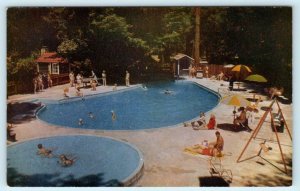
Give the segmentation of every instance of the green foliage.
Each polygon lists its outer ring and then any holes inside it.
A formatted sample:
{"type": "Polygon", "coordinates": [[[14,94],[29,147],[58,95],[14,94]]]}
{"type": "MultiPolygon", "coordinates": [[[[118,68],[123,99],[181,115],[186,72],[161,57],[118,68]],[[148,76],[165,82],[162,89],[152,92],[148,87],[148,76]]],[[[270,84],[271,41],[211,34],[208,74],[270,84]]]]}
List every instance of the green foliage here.
{"type": "MultiPolygon", "coordinates": [[[[126,70],[129,69],[133,78],[138,79],[141,73],[141,68],[153,64],[149,58],[152,54],[159,55],[163,62],[170,63],[170,56],[179,52],[194,56],[193,47],[195,32],[195,17],[193,7],[165,7],[157,8],[153,7],[125,8],[62,8],[54,7],[52,8],[9,8],[7,12],[7,60],[8,80],[32,78],[31,73],[34,69],[32,55],[36,56],[41,47],[45,45],[52,51],[56,51],[71,62],[77,72],[83,71],[87,76],[92,68],[99,77],[103,69],[107,70],[108,77],[112,83],[122,81],[126,70]]],[[[210,64],[239,63],[248,65],[257,73],[264,75],[269,81],[271,85],[284,87],[286,95],[291,97],[292,93],[292,11],[290,7],[202,7],[201,12],[200,44],[201,56],[205,52],[210,64]],[[233,59],[237,53],[239,60],[233,59]]]]}
{"type": "Polygon", "coordinates": [[[36,64],[33,57],[27,57],[29,58],[19,59],[17,63],[8,63],[8,68],[11,73],[10,74],[15,80],[19,81],[23,81],[32,80],[34,75],[36,71],[36,64]]]}
{"type": "Polygon", "coordinates": [[[23,92],[27,92],[32,90],[33,88],[32,81],[34,76],[36,72],[36,64],[33,57],[27,57],[29,58],[19,59],[16,63],[9,60],[8,59],[7,66],[7,78],[9,82],[13,82],[16,84],[18,84],[19,90],[19,91],[23,92]]]}
{"type": "Polygon", "coordinates": [[[157,38],[157,46],[161,46],[161,50],[164,56],[166,62],[170,62],[169,57],[170,59],[170,56],[180,52],[187,53],[186,50],[187,43],[186,45],[188,35],[192,28],[191,18],[192,18],[191,12],[190,8],[171,8],[164,16],[162,20],[163,26],[164,26],[163,30],[163,34],[157,38]]]}

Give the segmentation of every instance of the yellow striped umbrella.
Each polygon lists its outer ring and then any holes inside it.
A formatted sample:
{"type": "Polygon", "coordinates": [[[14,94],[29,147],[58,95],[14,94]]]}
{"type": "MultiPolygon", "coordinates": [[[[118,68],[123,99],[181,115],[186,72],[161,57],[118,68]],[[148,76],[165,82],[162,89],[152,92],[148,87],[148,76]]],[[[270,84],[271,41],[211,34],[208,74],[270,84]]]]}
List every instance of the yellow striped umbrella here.
{"type": "Polygon", "coordinates": [[[241,107],[246,107],[251,105],[250,103],[247,99],[240,95],[235,94],[233,95],[232,95],[225,97],[221,100],[221,103],[228,105],[230,105],[234,106],[234,118],[235,116],[236,110],[235,112],[236,106],[241,107]]]}
{"type": "MultiPolygon", "coordinates": [[[[231,70],[233,72],[235,72],[236,77],[238,80],[242,80],[248,76],[252,71],[251,70],[248,66],[244,65],[238,65],[234,66],[231,70]]],[[[239,86],[238,84],[238,88],[239,90],[239,86]]]]}
{"type": "Polygon", "coordinates": [[[244,70],[250,73],[252,72],[250,68],[248,66],[244,65],[235,65],[237,66],[233,67],[231,71],[236,72],[242,72],[240,71],[244,70]]]}

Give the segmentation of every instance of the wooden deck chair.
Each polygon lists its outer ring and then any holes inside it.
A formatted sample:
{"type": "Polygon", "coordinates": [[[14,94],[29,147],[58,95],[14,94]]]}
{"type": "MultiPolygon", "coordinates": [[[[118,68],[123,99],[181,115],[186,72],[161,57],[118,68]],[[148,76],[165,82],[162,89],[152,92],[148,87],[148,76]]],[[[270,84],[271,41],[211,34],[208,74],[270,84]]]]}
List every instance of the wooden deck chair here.
{"type": "Polygon", "coordinates": [[[223,159],[224,159],[224,155],[222,153],[221,156],[212,157],[208,160],[209,164],[209,171],[212,177],[213,176],[218,176],[224,179],[226,182],[231,183],[233,179],[233,175],[231,170],[229,169],[225,169],[222,163],[223,159]]]}

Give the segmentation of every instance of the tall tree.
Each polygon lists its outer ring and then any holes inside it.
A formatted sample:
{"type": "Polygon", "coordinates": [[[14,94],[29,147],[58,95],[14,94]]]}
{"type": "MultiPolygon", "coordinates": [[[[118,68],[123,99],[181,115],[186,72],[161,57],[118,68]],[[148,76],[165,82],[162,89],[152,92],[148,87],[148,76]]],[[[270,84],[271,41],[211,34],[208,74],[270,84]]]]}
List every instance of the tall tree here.
{"type": "Polygon", "coordinates": [[[200,7],[196,7],[195,10],[195,40],[194,44],[195,48],[194,47],[195,52],[194,54],[195,60],[195,64],[198,65],[200,64],[200,7]]]}

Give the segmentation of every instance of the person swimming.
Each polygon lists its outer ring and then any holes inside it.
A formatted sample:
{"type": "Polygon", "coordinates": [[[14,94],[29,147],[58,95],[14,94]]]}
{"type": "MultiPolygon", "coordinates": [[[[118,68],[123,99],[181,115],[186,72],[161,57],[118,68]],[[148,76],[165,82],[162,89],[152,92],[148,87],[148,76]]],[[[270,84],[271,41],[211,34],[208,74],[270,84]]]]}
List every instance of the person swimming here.
{"type": "Polygon", "coordinates": [[[116,119],[116,115],[114,111],[113,110],[111,111],[112,115],[112,120],[115,121],[116,119]]]}
{"type": "Polygon", "coordinates": [[[170,90],[166,89],[164,92],[164,94],[171,94],[172,92],[170,90]]]}
{"type": "Polygon", "coordinates": [[[83,125],[83,119],[81,118],[79,118],[78,123],[78,125],[83,125]]]}
{"type": "Polygon", "coordinates": [[[145,90],[148,90],[148,88],[144,85],[141,87],[145,90]]]}
{"type": "Polygon", "coordinates": [[[92,112],[89,112],[88,115],[91,119],[94,119],[95,116],[94,115],[92,112]]]}
{"type": "Polygon", "coordinates": [[[38,153],[38,155],[42,155],[46,157],[52,157],[52,149],[46,149],[45,146],[44,148],[42,144],[39,144],[37,145],[38,149],[37,155],[38,153]]]}
{"type": "Polygon", "coordinates": [[[64,167],[68,167],[74,164],[75,160],[75,158],[71,159],[67,157],[65,156],[67,155],[61,154],[59,157],[60,161],[58,162],[64,167]]]}

